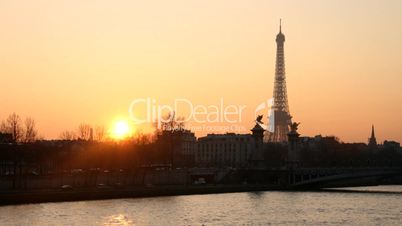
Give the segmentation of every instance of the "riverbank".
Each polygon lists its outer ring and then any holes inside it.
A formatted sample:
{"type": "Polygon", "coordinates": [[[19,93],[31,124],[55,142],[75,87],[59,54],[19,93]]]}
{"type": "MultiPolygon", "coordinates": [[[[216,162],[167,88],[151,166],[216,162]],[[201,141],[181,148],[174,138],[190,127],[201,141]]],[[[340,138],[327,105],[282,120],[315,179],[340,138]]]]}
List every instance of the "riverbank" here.
{"type": "Polygon", "coordinates": [[[4,191],[0,192],[0,205],[21,204],[33,203],[52,202],[76,201],[83,200],[97,200],[106,199],[127,198],[142,197],[165,196],[181,195],[204,194],[227,193],[239,192],[258,191],[277,190],[280,188],[275,185],[206,185],[176,186],[178,185],[171,186],[165,185],[167,186],[118,188],[86,188],[63,190],[59,189],[45,190],[34,190],[26,191],[22,190],[18,191],[4,191]]]}

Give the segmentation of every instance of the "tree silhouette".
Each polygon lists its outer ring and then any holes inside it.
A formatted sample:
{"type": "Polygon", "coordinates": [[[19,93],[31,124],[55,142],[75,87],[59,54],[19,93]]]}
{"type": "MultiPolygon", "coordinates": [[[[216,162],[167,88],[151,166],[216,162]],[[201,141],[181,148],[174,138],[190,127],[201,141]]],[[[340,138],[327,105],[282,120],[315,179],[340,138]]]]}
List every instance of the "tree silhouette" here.
{"type": "Polygon", "coordinates": [[[78,126],[78,139],[85,140],[89,140],[91,135],[91,126],[88,124],[83,123],[78,126]]]}
{"type": "Polygon", "coordinates": [[[160,120],[161,130],[164,131],[173,131],[171,132],[177,131],[181,131],[185,129],[184,117],[176,117],[174,110],[173,112],[169,113],[160,120]]]}
{"type": "Polygon", "coordinates": [[[15,113],[13,113],[9,115],[5,123],[5,129],[7,133],[11,133],[14,141],[16,142],[20,142],[23,138],[23,131],[22,122],[20,116],[15,113]]]}
{"type": "Polygon", "coordinates": [[[98,141],[103,141],[105,138],[105,130],[104,126],[97,126],[95,129],[95,140],[98,141]]]}
{"type": "Polygon", "coordinates": [[[25,126],[25,131],[24,142],[30,143],[34,142],[37,138],[38,134],[36,128],[35,122],[33,118],[27,117],[24,124],[25,126]]]}
{"type": "Polygon", "coordinates": [[[66,130],[67,131],[63,131],[60,135],[59,138],[62,140],[75,140],[76,138],[76,136],[75,132],[66,130]]]}

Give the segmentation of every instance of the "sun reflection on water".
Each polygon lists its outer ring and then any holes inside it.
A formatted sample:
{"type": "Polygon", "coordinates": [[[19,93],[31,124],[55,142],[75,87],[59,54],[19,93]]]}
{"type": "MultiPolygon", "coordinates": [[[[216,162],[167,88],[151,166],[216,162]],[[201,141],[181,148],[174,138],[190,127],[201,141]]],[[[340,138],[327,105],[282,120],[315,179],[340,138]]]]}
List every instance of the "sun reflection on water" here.
{"type": "Polygon", "coordinates": [[[105,223],[103,224],[106,226],[133,226],[134,224],[132,220],[131,220],[126,216],[122,214],[118,214],[116,215],[112,215],[108,217],[107,218],[105,223]]]}

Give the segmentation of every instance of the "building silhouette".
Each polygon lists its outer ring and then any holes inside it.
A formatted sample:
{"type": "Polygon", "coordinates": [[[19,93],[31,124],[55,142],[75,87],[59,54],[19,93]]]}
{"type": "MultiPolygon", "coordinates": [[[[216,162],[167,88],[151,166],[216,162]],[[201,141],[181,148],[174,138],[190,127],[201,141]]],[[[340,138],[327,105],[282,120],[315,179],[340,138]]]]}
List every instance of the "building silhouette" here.
{"type": "Polygon", "coordinates": [[[197,152],[195,156],[197,166],[210,166],[222,167],[226,166],[237,167],[247,167],[253,151],[254,151],[255,147],[255,141],[251,134],[243,134],[227,133],[225,134],[209,134],[204,137],[198,138],[197,145],[197,152]]]}
{"type": "Polygon", "coordinates": [[[281,21],[280,23],[279,32],[276,37],[277,49],[276,57],[275,76],[273,98],[273,105],[269,117],[268,132],[269,130],[268,139],[269,142],[285,142],[288,140],[289,126],[291,123],[291,116],[289,112],[289,108],[287,94],[286,81],[285,72],[284,51],[284,47],[285,37],[281,30],[281,21]]]}
{"type": "Polygon", "coordinates": [[[219,134],[209,134],[206,136],[198,138],[197,143],[197,149],[195,155],[195,161],[197,166],[210,167],[262,167],[264,158],[263,153],[263,141],[264,127],[263,129],[257,120],[255,125],[251,130],[252,134],[237,134],[233,133],[219,134]]]}
{"type": "Polygon", "coordinates": [[[171,130],[162,130],[157,136],[157,141],[158,146],[166,150],[165,160],[168,160],[164,163],[169,163],[173,167],[178,167],[192,165],[194,162],[194,155],[196,147],[196,142],[197,138],[195,137],[194,133],[189,130],[181,129],[175,129],[171,130]]]}

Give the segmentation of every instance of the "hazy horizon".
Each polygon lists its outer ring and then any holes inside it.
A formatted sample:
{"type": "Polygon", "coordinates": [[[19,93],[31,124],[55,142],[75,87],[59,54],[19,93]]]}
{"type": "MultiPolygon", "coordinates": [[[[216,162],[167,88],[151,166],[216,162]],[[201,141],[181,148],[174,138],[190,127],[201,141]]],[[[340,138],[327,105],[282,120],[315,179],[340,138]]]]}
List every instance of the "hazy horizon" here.
{"type": "MultiPolygon", "coordinates": [[[[400,61],[402,57],[402,1],[271,1],[255,0],[249,1],[231,0],[211,1],[183,0],[161,1],[42,1],[6,1],[0,2],[0,75],[1,79],[0,98],[0,122],[14,111],[23,117],[33,117],[36,121],[39,133],[46,138],[57,138],[62,131],[75,129],[81,122],[108,127],[118,118],[127,118],[130,104],[134,99],[150,97],[163,104],[170,104],[177,98],[185,98],[195,104],[204,105],[218,104],[222,97],[226,104],[247,105],[240,124],[247,130],[241,132],[246,133],[253,125],[255,106],[271,98],[273,92],[276,48],[275,37],[279,29],[279,17],[283,20],[282,30],[286,37],[285,48],[285,61],[290,112],[294,120],[300,123],[301,136],[334,135],[347,142],[367,142],[373,123],[376,130],[377,141],[391,140],[402,141],[402,88],[402,65],[400,61]]],[[[204,135],[208,132],[196,132],[198,136],[204,135]]],[[[263,122],[267,122],[266,113],[263,122]]]]}

